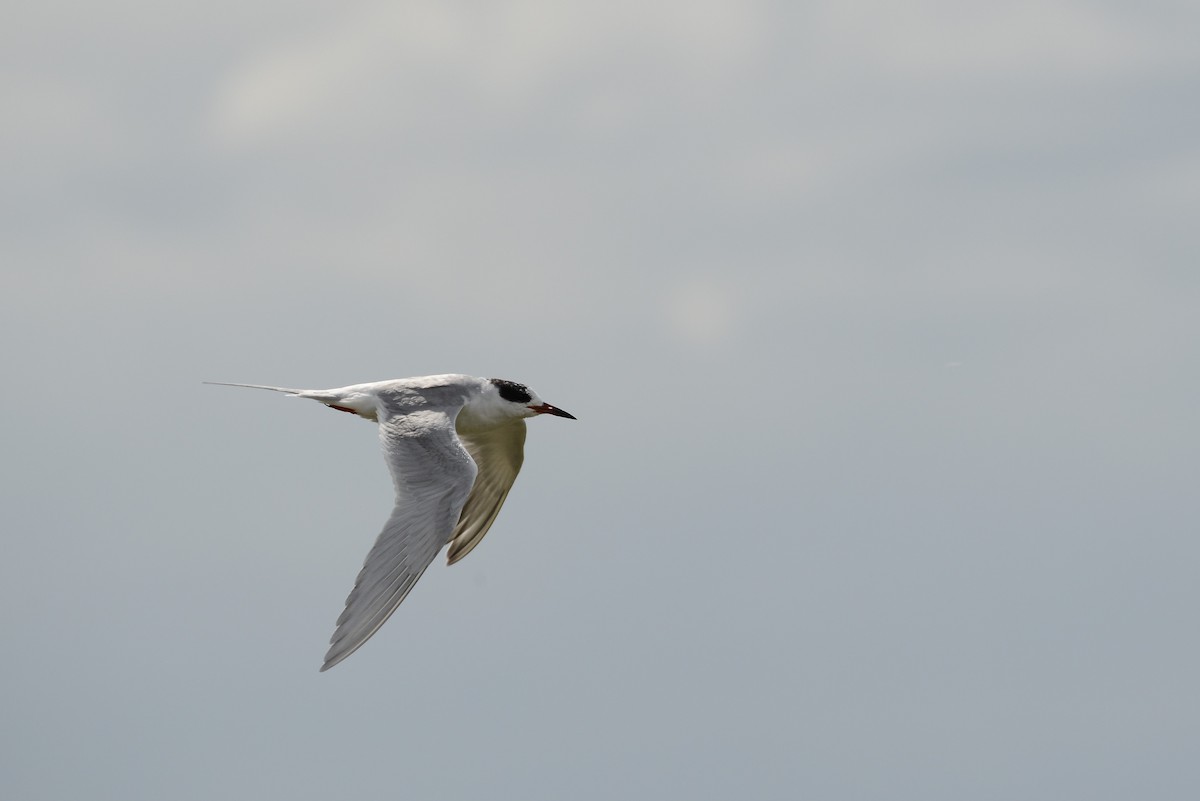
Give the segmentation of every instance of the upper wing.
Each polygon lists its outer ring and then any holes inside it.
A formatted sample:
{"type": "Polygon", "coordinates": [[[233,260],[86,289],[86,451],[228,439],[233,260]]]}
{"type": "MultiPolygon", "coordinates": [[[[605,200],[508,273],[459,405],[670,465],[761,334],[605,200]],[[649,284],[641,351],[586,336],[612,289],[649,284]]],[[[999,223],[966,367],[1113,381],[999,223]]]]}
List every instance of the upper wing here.
{"type": "Polygon", "coordinates": [[[523,463],[523,449],[526,436],[525,420],[516,420],[509,424],[460,435],[462,442],[478,467],[478,475],[453,533],[453,538],[448,554],[448,563],[453,564],[466,556],[484,536],[494,521],[512,486],[523,463]]]}
{"type": "Polygon", "coordinates": [[[478,468],[455,434],[452,411],[441,409],[421,409],[388,417],[379,424],[381,443],[396,489],[396,506],[366,559],[338,622],[322,671],[342,661],[368,640],[396,609],[449,538],[473,484],[478,468]]]}

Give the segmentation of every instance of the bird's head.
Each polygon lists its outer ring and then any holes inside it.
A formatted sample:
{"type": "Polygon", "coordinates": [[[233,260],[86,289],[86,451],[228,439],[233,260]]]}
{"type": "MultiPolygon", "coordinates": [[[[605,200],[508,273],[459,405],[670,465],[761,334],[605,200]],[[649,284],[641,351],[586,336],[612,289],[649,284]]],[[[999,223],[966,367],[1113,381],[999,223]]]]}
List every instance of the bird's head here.
{"type": "Polygon", "coordinates": [[[518,418],[525,418],[543,414],[547,414],[572,419],[576,419],[573,415],[542,400],[533,390],[522,384],[502,379],[493,378],[488,380],[496,390],[497,408],[507,416],[518,418]]]}

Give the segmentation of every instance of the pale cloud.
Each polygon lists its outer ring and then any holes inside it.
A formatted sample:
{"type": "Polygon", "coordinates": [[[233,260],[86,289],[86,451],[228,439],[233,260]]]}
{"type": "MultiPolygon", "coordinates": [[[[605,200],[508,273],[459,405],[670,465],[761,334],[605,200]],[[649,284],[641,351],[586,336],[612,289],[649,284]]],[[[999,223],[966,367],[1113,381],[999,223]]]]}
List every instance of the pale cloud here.
{"type": "Polygon", "coordinates": [[[712,345],[726,340],[732,335],[737,313],[734,294],[724,282],[709,278],[688,279],[670,290],[663,308],[668,327],[674,337],[692,345],[712,345]]]}
{"type": "Polygon", "coordinates": [[[297,125],[314,124],[323,113],[343,113],[358,103],[369,103],[381,88],[372,85],[372,77],[387,66],[415,69],[448,62],[461,47],[464,21],[454,5],[411,1],[400,6],[381,6],[352,10],[337,24],[303,38],[276,43],[261,50],[235,69],[218,90],[213,115],[213,131],[226,143],[249,143],[297,125]]]}
{"type": "MultiPolygon", "coordinates": [[[[346,116],[362,121],[397,116],[414,125],[419,109],[451,103],[461,94],[480,104],[521,105],[551,87],[593,72],[663,74],[682,91],[696,81],[716,81],[753,59],[762,34],[757,3],[714,0],[645,4],[617,2],[585,7],[566,6],[546,0],[518,0],[483,9],[463,2],[405,1],[350,9],[341,20],[307,36],[270,44],[236,66],[217,89],[210,120],[213,133],[225,144],[246,144],[278,136],[302,126],[321,128],[343,123],[346,116]]],[[[585,99],[584,104],[593,115],[598,107],[585,99]]]]}
{"type": "Polygon", "coordinates": [[[960,3],[953,0],[928,0],[900,5],[867,1],[822,4],[813,20],[822,42],[834,43],[818,57],[846,67],[851,72],[876,68],[899,80],[917,79],[950,82],[995,78],[1005,80],[1036,78],[1040,81],[1097,76],[1145,69],[1187,59],[1195,61],[1194,49],[1171,29],[1146,26],[1144,19],[1132,19],[1096,5],[1073,2],[960,3]]]}

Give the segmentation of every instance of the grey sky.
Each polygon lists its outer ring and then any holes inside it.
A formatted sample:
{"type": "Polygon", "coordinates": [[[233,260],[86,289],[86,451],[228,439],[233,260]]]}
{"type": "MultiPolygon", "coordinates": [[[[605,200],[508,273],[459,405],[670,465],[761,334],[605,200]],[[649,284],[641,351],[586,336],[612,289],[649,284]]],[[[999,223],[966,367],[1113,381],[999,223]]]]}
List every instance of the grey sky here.
{"type": "Polygon", "coordinates": [[[729,799],[1194,799],[1200,791],[1197,492],[1200,395],[1196,210],[1200,207],[1200,11],[1187,2],[669,2],[129,3],[13,7],[1,31],[0,327],[6,351],[0,616],[9,647],[0,672],[0,795],[6,799],[729,799]],[[391,488],[370,424],[265,393],[199,385],[203,379],[320,387],[450,370],[522,380],[580,419],[532,422],[525,468],[495,528],[461,565],[435,565],[381,633],[343,665],[319,675],[324,645],[361,561],[388,512],[391,488]]]}

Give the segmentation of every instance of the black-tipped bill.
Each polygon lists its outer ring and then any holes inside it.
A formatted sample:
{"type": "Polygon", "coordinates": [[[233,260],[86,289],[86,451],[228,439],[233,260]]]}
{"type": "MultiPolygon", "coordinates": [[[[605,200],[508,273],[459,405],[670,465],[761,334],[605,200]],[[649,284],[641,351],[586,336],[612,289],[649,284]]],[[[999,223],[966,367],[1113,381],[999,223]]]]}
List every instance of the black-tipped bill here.
{"type": "Polygon", "coordinates": [[[544,403],[539,405],[530,405],[529,408],[539,414],[549,414],[574,420],[578,418],[563,410],[548,404],[544,403]]]}

